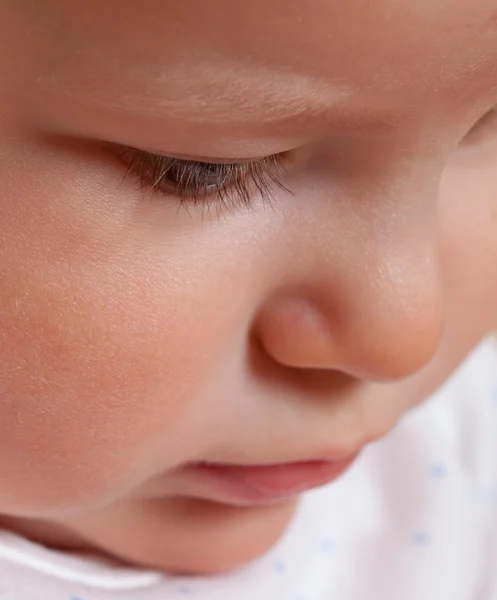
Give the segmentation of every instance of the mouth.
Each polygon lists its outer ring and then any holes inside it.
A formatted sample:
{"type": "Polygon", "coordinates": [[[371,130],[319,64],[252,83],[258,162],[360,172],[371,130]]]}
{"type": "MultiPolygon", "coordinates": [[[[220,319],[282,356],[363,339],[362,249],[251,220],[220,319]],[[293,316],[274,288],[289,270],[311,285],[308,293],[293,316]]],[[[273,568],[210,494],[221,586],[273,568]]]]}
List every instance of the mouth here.
{"type": "Polygon", "coordinates": [[[251,466],[227,464],[205,463],[190,463],[182,468],[182,475],[192,486],[201,491],[202,496],[210,497],[214,500],[237,505],[254,505],[275,503],[290,500],[300,493],[331,483],[345,472],[355,461],[360,453],[334,460],[314,460],[310,461],[267,465],[255,465],[251,466]]]}

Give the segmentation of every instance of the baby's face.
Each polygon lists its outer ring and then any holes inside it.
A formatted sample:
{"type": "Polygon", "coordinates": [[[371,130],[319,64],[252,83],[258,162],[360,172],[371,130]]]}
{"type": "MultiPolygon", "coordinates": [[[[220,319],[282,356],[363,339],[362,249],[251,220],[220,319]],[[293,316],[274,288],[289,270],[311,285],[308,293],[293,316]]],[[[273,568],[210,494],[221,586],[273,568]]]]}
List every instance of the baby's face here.
{"type": "Polygon", "coordinates": [[[0,2],[0,474],[0,510],[24,531],[75,536],[125,559],[162,568],[212,572],[242,563],[265,551],[285,529],[294,509],[294,497],[267,503],[192,473],[188,465],[196,461],[241,465],[268,465],[349,456],[392,429],[401,417],[436,388],[497,322],[497,119],[483,118],[497,103],[497,14],[494,0],[250,0],[103,2],[96,0],[0,2]],[[279,178],[262,196],[257,192],[279,178]]]}

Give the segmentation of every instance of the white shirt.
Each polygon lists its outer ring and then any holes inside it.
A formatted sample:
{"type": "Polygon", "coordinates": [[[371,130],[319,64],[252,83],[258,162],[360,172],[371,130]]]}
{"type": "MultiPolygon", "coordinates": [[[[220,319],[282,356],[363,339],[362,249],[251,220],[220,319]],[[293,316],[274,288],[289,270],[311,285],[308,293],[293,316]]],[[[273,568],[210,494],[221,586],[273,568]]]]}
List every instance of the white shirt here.
{"type": "Polygon", "coordinates": [[[453,377],[424,405],[416,409],[385,439],[368,448],[353,468],[337,482],[305,495],[297,514],[283,538],[269,553],[247,566],[229,574],[209,578],[173,577],[159,573],[121,568],[99,559],[93,560],[50,550],[7,532],[0,532],[0,600],[397,600],[497,600],[497,345],[494,339],[487,339],[467,360],[453,377]]]}

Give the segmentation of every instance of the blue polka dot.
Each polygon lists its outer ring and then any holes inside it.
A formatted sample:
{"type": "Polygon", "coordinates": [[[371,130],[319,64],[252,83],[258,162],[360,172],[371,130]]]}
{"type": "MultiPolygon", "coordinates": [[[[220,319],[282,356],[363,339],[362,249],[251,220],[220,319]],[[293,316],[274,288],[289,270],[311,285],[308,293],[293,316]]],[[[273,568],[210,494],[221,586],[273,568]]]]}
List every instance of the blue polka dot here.
{"type": "Polygon", "coordinates": [[[418,531],[412,534],[412,543],[417,546],[426,546],[429,544],[430,540],[430,536],[428,532],[424,531],[418,531]]]}
{"type": "Polygon", "coordinates": [[[274,563],[274,567],[277,573],[282,573],[286,572],[286,565],[283,561],[279,560],[274,563]]]}
{"type": "Polygon", "coordinates": [[[493,406],[497,408],[497,386],[491,390],[491,396],[490,394],[491,401],[493,406]]]}
{"type": "Polygon", "coordinates": [[[324,554],[329,554],[333,553],[335,547],[335,543],[333,539],[331,537],[327,537],[323,539],[322,540],[320,546],[321,552],[324,554]]]}
{"type": "Polygon", "coordinates": [[[177,590],[179,594],[184,595],[189,595],[193,594],[193,589],[187,586],[182,586],[177,590]]]}
{"type": "Polygon", "coordinates": [[[439,480],[444,478],[448,476],[448,470],[445,464],[441,463],[435,463],[431,465],[429,469],[429,473],[431,478],[439,480]]]}

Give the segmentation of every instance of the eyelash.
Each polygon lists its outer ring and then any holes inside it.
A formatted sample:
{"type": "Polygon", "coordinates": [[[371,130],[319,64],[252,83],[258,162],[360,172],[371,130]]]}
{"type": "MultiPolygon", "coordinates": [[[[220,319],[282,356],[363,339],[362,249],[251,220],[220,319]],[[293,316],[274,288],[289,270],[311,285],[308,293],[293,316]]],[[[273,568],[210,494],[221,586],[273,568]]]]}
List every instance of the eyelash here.
{"type": "Polygon", "coordinates": [[[127,148],[119,158],[128,166],[124,178],[134,174],[140,184],[166,196],[173,196],[179,199],[181,204],[192,204],[196,206],[209,206],[217,202],[222,208],[235,209],[242,207],[251,208],[253,204],[253,197],[257,192],[264,201],[271,203],[276,188],[289,192],[281,180],[283,167],[280,155],[274,155],[243,163],[212,163],[174,158],[158,155],[135,149],[127,148]]]}

